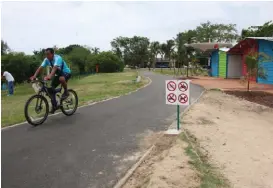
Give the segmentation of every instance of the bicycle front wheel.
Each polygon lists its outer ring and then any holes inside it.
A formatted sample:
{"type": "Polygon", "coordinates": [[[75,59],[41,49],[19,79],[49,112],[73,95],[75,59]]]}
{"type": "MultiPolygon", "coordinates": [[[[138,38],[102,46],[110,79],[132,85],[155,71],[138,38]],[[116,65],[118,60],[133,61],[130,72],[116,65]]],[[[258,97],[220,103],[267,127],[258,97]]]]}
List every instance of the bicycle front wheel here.
{"type": "Polygon", "coordinates": [[[61,110],[65,115],[70,116],[74,114],[78,107],[78,98],[77,94],[74,90],[70,89],[68,89],[69,94],[68,98],[64,99],[66,100],[61,100],[61,110]]]}
{"type": "Polygon", "coordinates": [[[33,95],[33,96],[29,98],[25,105],[24,112],[25,113],[25,117],[28,123],[34,126],[40,125],[41,124],[47,119],[49,111],[49,107],[47,99],[44,96],[40,95],[33,95]]]}

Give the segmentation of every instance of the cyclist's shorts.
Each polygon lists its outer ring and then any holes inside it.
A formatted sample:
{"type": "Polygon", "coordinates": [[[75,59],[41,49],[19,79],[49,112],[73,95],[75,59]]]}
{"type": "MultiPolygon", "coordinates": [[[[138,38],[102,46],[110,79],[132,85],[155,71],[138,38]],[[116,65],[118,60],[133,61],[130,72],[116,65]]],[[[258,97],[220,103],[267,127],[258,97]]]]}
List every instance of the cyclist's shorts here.
{"type": "Polygon", "coordinates": [[[70,79],[71,75],[72,74],[68,73],[61,72],[58,70],[57,69],[55,76],[52,78],[51,87],[55,88],[58,87],[59,83],[60,85],[59,77],[64,76],[66,81],[66,82],[70,79]]]}

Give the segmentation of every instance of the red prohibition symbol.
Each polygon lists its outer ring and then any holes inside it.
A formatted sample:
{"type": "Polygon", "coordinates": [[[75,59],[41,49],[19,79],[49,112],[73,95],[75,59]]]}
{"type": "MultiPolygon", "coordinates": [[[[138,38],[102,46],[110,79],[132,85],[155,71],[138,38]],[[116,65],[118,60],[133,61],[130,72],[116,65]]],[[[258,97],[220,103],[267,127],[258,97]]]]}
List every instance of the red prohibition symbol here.
{"type": "Polygon", "coordinates": [[[178,101],[183,104],[188,102],[188,96],[187,95],[182,93],[182,95],[181,93],[178,97],[178,101]]]}
{"type": "Polygon", "coordinates": [[[176,96],[174,93],[169,93],[167,97],[168,102],[172,103],[176,102],[177,97],[176,96]]]}
{"type": "Polygon", "coordinates": [[[187,91],[188,89],[188,84],[185,82],[180,82],[178,86],[178,89],[183,92],[187,91]]]}
{"type": "Polygon", "coordinates": [[[167,88],[169,91],[175,91],[176,89],[176,83],[172,81],[170,81],[169,83],[168,81],[167,88]]]}

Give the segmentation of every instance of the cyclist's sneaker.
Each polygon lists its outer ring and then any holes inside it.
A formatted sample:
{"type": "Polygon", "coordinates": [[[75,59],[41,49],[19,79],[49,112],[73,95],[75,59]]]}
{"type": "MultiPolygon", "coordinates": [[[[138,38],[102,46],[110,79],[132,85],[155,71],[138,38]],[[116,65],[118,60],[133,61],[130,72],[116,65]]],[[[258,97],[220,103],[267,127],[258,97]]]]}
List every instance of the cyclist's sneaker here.
{"type": "Polygon", "coordinates": [[[52,107],[50,112],[48,113],[54,114],[56,110],[54,107],[52,107]]]}
{"type": "Polygon", "coordinates": [[[62,100],[64,100],[68,98],[69,94],[68,92],[64,92],[62,95],[62,100]]]}

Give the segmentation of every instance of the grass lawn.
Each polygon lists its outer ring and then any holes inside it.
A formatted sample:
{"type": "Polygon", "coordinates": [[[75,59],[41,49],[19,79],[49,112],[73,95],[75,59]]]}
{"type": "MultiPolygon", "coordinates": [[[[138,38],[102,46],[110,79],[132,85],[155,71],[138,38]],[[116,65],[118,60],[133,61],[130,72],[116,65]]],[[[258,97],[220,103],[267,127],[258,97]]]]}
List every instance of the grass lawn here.
{"type": "MultiPolygon", "coordinates": [[[[172,69],[166,68],[157,68],[156,67],[155,72],[158,73],[166,75],[174,75],[174,71],[172,67],[172,69]]],[[[194,69],[189,69],[188,74],[190,76],[206,76],[208,75],[208,71],[204,70],[198,70],[198,72],[197,73],[192,70],[194,69]]],[[[180,69],[178,73],[178,69],[175,69],[175,75],[182,76],[186,76],[186,71],[188,71],[185,68],[181,69],[180,69]]]]}
{"type": "MultiPolygon", "coordinates": [[[[131,82],[136,78],[137,73],[133,71],[126,71],[128,72],[118,73],[98,74],[89,76],[79,79],[73,79],[69,80],[68,87],[75,90],[77,92],[79,100],[79,105],[83,105],[88,103],[97,101],[105,99],[111,97],[122,95],[135,90],[140,87],[148,83],[148,79],[144,79],[139,83],[135,83],[131,82]]],[[[7,97],[7,91],[2,91],[1,93],[2,97],[1,102],[2,105],[1,110],[2,115],[1,122],[2,127],[25,121],[24,112],[24,106],[26,102],[31,95],[35,94],[33,89],[30,84],[22,84],[15,87],[14,96],[7,97]]]]}

